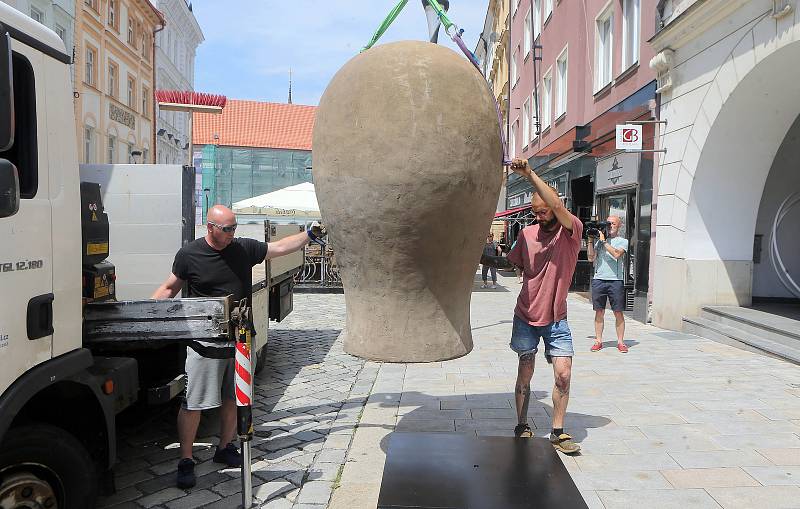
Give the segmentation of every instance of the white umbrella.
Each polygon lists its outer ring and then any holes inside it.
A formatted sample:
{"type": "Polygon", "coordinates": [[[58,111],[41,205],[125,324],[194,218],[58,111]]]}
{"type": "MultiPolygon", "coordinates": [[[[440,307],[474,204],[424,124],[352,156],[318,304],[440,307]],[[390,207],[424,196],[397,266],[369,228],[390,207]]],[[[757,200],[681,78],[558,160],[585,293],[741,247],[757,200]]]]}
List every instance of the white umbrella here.
{"type": "Polygon", "coordinates": [[[313,183],[302,183],[234,203],[232,208],[234,212],[242,214],[256,214],[268,216],[297,217],[320,217],[319,209],[313,183]]]}

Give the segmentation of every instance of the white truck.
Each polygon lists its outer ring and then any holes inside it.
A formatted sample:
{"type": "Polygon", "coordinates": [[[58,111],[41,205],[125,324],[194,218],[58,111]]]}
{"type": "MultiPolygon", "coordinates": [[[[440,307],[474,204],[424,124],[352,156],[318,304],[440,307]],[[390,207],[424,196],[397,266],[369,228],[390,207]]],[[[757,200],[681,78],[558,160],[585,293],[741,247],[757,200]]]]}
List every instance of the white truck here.
{"type": "MultiPolygon", "coordinates": [[[[92,508],[98,490],[113,491],[113,468],[116,458],[115,415],[141,399],[167,400],[179,394],[182,384],[181,349],[200,340],[226,343],[232,338],[236,311],[229,299],[183,299],[175,301],[134,300],[115,302],[115,288],[126,276],[109,263],[109,228],[114,239],[114,218],[108,226],[99,185],[81,182],[77,160],[75,126],[69,66],[71,59],[58,35],[0,1],[0,507],[92,508]],[[175,355],[158,355],[167,350],[175,355]]],[[[259,351],[266,341],[267,315],[280,319],[291,310],[292,274],[298,270],[303,255],[296,255],[296,267],[282,267],[276,276],[268,263],[252,300],[258,333],[254,350],[259,351]]],[[[272,225],[265,225],[266,235],[281,235],[272,225]]],[[[193,237],[177,235],[176,247],[193,237]]],[[[284,234],[298,231],[298,226],[284,227],[284,234]]],[[[107,195],[112,210],[119,206],[107,195]]],[[[158,268],[160,280],[169,274],[158,268]]]]}

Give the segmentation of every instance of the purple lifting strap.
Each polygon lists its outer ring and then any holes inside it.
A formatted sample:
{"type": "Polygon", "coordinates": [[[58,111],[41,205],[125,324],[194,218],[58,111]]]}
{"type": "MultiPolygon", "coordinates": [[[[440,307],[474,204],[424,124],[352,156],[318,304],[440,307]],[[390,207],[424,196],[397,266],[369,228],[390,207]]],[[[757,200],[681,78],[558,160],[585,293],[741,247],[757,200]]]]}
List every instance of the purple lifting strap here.
{"type": "MultiPolygon", "coordinates": [[[[502,159],[502,164],[505,166],[511,165],[511,161],[508,157],[508,152],[507,141],[502,126],[502,116],[498,102],[492,91],[490,90],[494,103],[498,119],[499,129],[503,152],[502,159]]],[[[458,46],[476,68],[483,75],[479,63],[472,52],[467,48],[460,35],[461,30],[455,30],[452,39],[458,46]]],[[[486,85],[489,86],[488,80],[486,85]]]]}

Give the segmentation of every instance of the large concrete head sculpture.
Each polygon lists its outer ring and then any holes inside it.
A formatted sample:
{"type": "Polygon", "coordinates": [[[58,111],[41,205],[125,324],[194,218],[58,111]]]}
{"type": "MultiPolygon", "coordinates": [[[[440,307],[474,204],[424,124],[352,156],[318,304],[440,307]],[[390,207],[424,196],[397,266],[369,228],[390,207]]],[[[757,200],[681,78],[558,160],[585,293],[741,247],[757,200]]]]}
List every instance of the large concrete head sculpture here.
{"type": "Polygon", "coordinates": [[[473,278],[492,219],[502,181],[502,149],[494,101],[482,76],[467,60],[448,48],[426,42],[405,41],[376,47],[353,58],[334,76],[319,103],[313,136],[314,181],[323,218],[330,233],[345,291],[347,314],[344,342],[345,351],[365,358],[394,362],[419,362],[444,360],[466,355],[472,348],[469,309],[473,278]]]}

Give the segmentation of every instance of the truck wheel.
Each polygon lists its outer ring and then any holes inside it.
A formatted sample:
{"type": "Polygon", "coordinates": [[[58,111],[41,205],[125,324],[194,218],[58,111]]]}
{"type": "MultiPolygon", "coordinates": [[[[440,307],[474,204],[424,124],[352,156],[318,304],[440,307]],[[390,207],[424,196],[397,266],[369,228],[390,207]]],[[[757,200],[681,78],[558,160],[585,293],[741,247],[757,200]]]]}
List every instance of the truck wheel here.
{"type": "Polygon", "coordinates": [[[66,431],[53,426],[41,424],[32,424],[10,429],[0,448],[0,508],[39,508],[80,509],[94,507],[97,490],[97,478],[93,461],[81,443],[66,431]]]}

